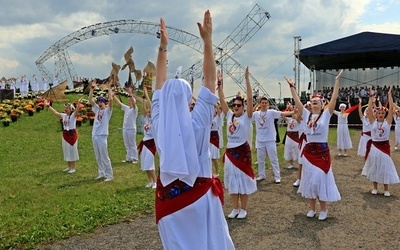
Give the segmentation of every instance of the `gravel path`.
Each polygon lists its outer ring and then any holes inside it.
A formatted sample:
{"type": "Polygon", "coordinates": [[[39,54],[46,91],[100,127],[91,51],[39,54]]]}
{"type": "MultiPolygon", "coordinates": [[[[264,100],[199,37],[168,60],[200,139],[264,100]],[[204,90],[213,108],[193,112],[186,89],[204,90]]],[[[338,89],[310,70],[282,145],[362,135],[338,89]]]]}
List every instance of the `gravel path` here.
{"type": "MultiPolygon", "coordinates": [[[[234,219],[228,221],[231,235],[237,249],[353,249],[398,249],[400,245],[400,185],[390,185],[391,197],[384,197],[382,193],[383,187],[379,186],[379,195],[371,195],[372,184],[364,177],[360,175],[364,160],[356,155],[359,137],[353,139],[354,149],[350,151],[348,157],[337,157],[335,147],[330,147],[333,161],[333,169],[337,185],[342,196],[342,201],[329,204],[329,213],[326,221],[318,221],[317,217],[309,220],[305,215],[308,210],[307,201],[298,194],[292,184],[295,180],[297,168],[287,169],[285,163],[281,163],[282,184],[273,184],[272,170],[267,170],[267,179],[258,183],[258,191],[249,198],[248,218],[242,220],[234,219]]],[[[153,215],[137,218],[130,222],[112,225],[87,235],[75,236],[63,241],[50,245],[42,245],[37,249],[98,249],[162,249],[161,243],[153,215]]],[[[400,162],[400,151],[392,152],[392,157],[397,167],[400,162]]],[[[226,203],[224,207],[225,215],[231,211],[229,196],[225,194],[226,203]]],[[[393,146],[393,137],[391,143],[393,146]]]]}

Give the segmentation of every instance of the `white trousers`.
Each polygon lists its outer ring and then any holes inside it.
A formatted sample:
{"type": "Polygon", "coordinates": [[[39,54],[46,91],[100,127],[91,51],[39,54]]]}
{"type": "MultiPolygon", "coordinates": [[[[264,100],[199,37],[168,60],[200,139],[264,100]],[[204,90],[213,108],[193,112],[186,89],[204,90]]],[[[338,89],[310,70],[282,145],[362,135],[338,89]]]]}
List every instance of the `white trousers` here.
{"type": "Polygon", "coordinates": [[[136,129],[123,129],[123,137],[124,143],[126,150],[126,160],[129,161],[133,161],[133,160],[137,161],[138,159],[138,153],[136,141],[136,129]]]}
{"type": "Polygon", "coordinates": [[[266,156],[268,156],[273,170],[274,178],[276,180],[281,179],[280,174],[280,170],[278,158],[277,154],[277,150],[275,141],[270,141],[266,142],[257,142],[257,151],[258,171],[258,175],[266,177],[265,172],[265,162],[266,156]]]}
{"type": "Polygon", "coordinates": [[[99,176],[109,178],[113,178],[113,170],[112,168],[110,159],[108,155],[108,150],[107,135],[96,135],[92,137],[92,140],[96,159],[98,166],[98,172],[99,176]]]}

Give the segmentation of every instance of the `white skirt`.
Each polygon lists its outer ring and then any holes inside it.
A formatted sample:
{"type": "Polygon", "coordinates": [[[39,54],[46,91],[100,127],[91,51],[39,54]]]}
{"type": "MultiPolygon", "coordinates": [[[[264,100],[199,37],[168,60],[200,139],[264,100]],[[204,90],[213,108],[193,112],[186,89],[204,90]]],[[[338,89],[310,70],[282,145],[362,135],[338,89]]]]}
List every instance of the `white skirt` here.
{"type": "Polygon", "coordinates": [[[288,161],[292,160],[294,161],[299,159],[299,154],[298,143],[290,138],[289,136],[286,136],[286,138],[284,150],[284,159],[288,161]]]}
{"type": "Polygon", "coordinates": [[[144,145],[143,144],[142,150],[140,155],[141,169],[143,171],[155,170],[154,156],[150,150],[144,145]]]}
{"type": "Polygon", "coordinates": [[[395,166],[390,156],[384,153],[378,149],[373,145],[371,145],[371,148],[361,174],[367,177],[367,179],[373,182],[376,182],[380,184],[395,184],[400,182],[398,174],[395,166]]]}
{"type": "Polygon", "coordinates": [[[78,140],[76,141],[74,145],[71,146],[68,142],[67,143],[63,137],[62,140],[62,145],[64,156],[64,161],[72,162],[75,161],[79,160],[78,147],[78,140]]]}
{"type": "Polygon", "coordinates": [[[228,189],[229,194],[246,194],[248,195],[253,193],[257,191],[257,186],[256,181],[257,180],[253,179],[238,168],[231,162],[227,156],[223,156],[225,157],[224,170],[224,185],[226,189],[228,189]]]}
{"type": "Polygon", "coordinates": [[[222,205],[218,197],[213,194],[211,188],[205,195],[195,202],[184,208],[169,215],[162,218],[158,223],[159,232],[164,249],[168,250],[185,249],[201,250],[208,249],[234,249],[234,245],[230,236],[228,226],[223,212],[222,205]]]}
{"type": "Polygon", "coordinates": [[[365,156],[366,154],[366,148],[368,140],[372,139],[371,138],[370,136],[366,135],[362,135],[360,139],[358,147],[358,151],[357,155],[361,156],[365,156]]]}
{"type": "Polygon", "coordinates": [[[220,149],[215,146],[214,144],[210,143],[210,147],[211,159],[219,159],[220,157],[220,149]]]}
{"type": "Polygon", "coordinates": [[[340,149],[351,149],[352,147],[352,143],[349,132],[348,125],[346,124],[338,124],[337,131],[337,148],[340,149]]]}
{"type": "Polygon", "coordinates": [[[300,185],[298,191],[304,198],[310,199],[314,199],[318,198],[320,201],[333,202],[340,200],[341,196],[336,185],[331,165],[331,167],[327,174],[324,171],[310,163],[306,158],[302,158],[302,165],[303,163],[300,185]]]}

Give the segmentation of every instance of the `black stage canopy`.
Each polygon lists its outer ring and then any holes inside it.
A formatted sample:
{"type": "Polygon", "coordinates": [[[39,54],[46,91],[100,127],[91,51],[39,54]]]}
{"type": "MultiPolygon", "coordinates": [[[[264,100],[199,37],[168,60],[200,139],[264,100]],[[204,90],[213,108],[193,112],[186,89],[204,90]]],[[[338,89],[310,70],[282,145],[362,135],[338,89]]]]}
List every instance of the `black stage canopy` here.
{"type": "Polygon", "coordinates": [[[400,66],[400,35],[368,32],[364,32],[336,40],[300,50],[300,60],[307,68],[319,70],[344,69],[367,68],[389,67],[400,66]]]}

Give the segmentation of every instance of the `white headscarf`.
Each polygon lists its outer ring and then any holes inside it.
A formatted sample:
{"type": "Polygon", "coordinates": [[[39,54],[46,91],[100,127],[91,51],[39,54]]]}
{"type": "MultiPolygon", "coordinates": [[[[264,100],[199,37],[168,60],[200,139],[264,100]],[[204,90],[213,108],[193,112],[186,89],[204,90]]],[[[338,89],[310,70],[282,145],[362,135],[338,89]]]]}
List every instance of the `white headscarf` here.
{"type": "Polygon", "coordinates": [[[161,89],[160,94],[159,105],[160,109],[157,136],[160,159],[160,177],[163,187],[177,179],[179,179],[189,185],[193,186],[200,170],[198,159],[198,155],[189,106],[192,96],[191,88],[188,82],[182,79],[174,79],[167,80],[161,89]]]}

